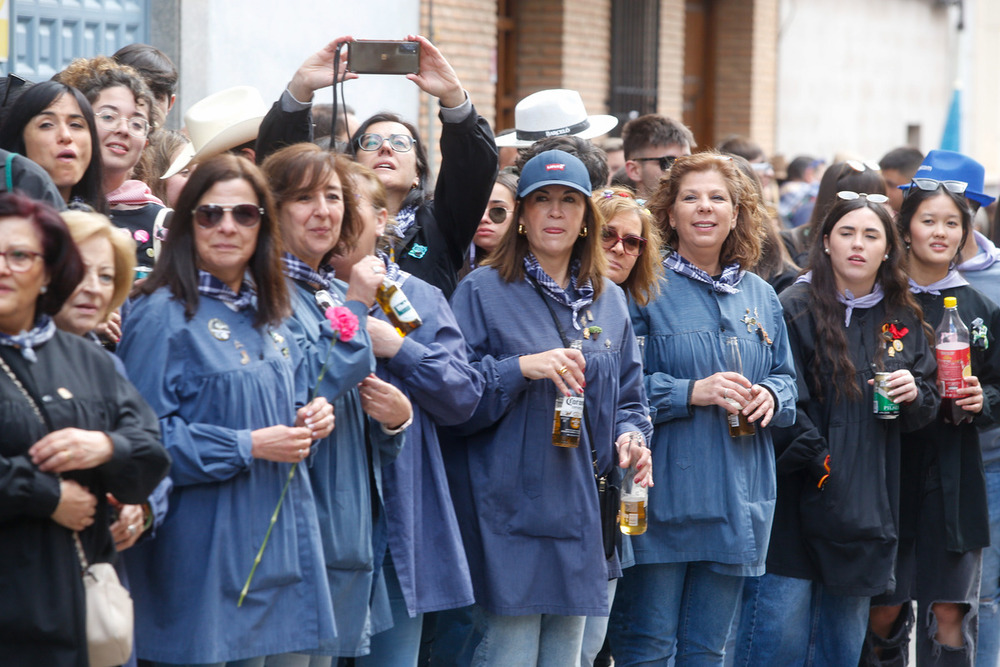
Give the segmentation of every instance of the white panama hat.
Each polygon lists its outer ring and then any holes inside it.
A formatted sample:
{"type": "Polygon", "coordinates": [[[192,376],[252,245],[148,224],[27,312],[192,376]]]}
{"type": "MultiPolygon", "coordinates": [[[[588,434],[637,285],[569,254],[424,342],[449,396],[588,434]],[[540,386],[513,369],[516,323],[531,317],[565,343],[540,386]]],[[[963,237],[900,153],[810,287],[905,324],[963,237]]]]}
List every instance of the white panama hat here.
{"type": "Polygon", "coordinates": [[[515,132],[496,138],[496,144],[500,147],[526,147],[540,139],[559,136],[575,136],[586,140],[608,134],[618,123],[618,119],[609,115],[588,115],[579,92],[567,89],[550,89],[540,91],[527,96],[517,103],[515,110],[515,132]]]}
{"type": "Polygon", "coordinates": [[[263,118],[268,113],[268,108],[258,90],[251,86],[236,86],[208,96],[193,105],[184,115],[184,121],[191,141],[160,178],[169,178],[183,169],[190,163],[210,157],[252,140],[256,138],[263,118]]]}

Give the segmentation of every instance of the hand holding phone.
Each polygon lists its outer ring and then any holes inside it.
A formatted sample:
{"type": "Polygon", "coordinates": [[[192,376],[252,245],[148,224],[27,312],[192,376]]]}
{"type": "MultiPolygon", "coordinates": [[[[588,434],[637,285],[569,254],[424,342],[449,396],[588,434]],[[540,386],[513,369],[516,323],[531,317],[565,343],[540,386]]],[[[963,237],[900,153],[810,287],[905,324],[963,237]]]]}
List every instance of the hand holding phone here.
{"type": "Polygon", "coordinates": [[[418,74],[420,70],[420,44],[415,41],[403,41],[357,40],[348,43],[348,52],[347,65],[348,71],[358,74],[382,74],[393,75],[418,74]]]}

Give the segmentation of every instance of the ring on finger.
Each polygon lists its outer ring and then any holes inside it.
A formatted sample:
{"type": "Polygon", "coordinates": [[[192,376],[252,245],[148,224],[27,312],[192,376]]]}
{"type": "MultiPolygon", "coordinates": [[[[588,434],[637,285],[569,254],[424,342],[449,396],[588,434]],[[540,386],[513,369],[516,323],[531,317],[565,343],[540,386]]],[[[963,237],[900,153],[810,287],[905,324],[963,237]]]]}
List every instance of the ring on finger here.
{"type": "Polygon", "coordinates": [[[561,366],[556,372],[560,375],[565,375],[568,371],[568,367],[564,366],[561,366]]]}
{"type": "Polygon", "coordinates": [[[137,531],[137,528],[135,524],[130,524],[127,528],[128,534],[131,536],[135,536],[137,531]]]}
{"type": "Polygon", "coordinates": [[[298,450],[298,455],[300,459],[305,457],[306,453],[306,449],[303,448],[298,450]]]}
{"type": "Polygon", "coordinates": [[[724,392],[723,396],[725,400],[728,400],[728,396],[729,390],[727,387],[724,391],[724,392]]]}

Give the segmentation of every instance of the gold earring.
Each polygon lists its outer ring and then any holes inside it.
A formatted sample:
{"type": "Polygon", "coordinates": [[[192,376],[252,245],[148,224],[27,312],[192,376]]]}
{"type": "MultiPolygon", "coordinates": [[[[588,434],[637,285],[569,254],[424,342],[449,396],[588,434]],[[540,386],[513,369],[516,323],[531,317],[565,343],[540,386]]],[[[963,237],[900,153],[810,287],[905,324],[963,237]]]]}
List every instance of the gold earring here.
{"type": "Polygon", "coordinates": [[[521,223],[519,223],[518,228],[518,234],[523,236],[526,235],[526,231],[524,225],[521,223]]]}
{"type": "Polygon", "coordinates": [[[583,238],[587,237],[588,233],[588,229],[585,224],[579,233],[579,237],[583,238]]]}

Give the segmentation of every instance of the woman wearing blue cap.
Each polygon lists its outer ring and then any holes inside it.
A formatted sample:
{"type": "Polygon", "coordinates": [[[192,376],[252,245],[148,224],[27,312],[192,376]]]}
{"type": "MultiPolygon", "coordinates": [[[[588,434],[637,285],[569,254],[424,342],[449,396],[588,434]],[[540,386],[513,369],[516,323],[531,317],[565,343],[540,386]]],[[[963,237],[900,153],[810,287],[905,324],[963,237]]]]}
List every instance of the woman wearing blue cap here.
{"type": "Polygon", "coordinates": [[[665,257],[660,295],[646,306],[630,306],[635,332],[645,336],[645,385],[654,422],[654,473],[663,489],[649,497],[647,532],[632,539],[636,564],[620,579],[608,628],[616,665],[665,664],[673,656],[677,665],[722,665],[726,639],[743,590],[744,577],[763,574],[774,509],[776,474],[769,424],[790,426],[796,411],[795,371],[781,306],[771,286],[750,272],[760,256],[765,212],[749,181],[729,157],[711,152],[678,158],[649,205],[673,251],[665,257]],[[730,425],[741,414],[756,427],[753,434],[733,438],[730,425]],[[742,369],[726,358],[730,341],[739,349],[742,369]]]}
{"type": "Polygon", "coordinates": [[[652,483],[650,454],[645,444],[650,433],[637,344],[629,321],[624,295],[602,276],[606,261],[600,245],[602,221],[591,200],[588,171],[578,159],[562,151],[547,151],[530,160],[522,170],[513,223],[487,266],[474,271],[458,286],[451,303],[470,350],[471,360],[486,381],[483,396],[474,416],[443,442],[449,481],[469,562],[483,636],[474,656],[473,665],[536,664],[578,666],[585,616],[608,614],[607,583],[610,568],[618,568],[617,559],[605,560],[596,474],[633,465],[641,485],[652,483]],[[584,397],[578,447],[553,446],[554,408],[558,397],[584,397]]]}

